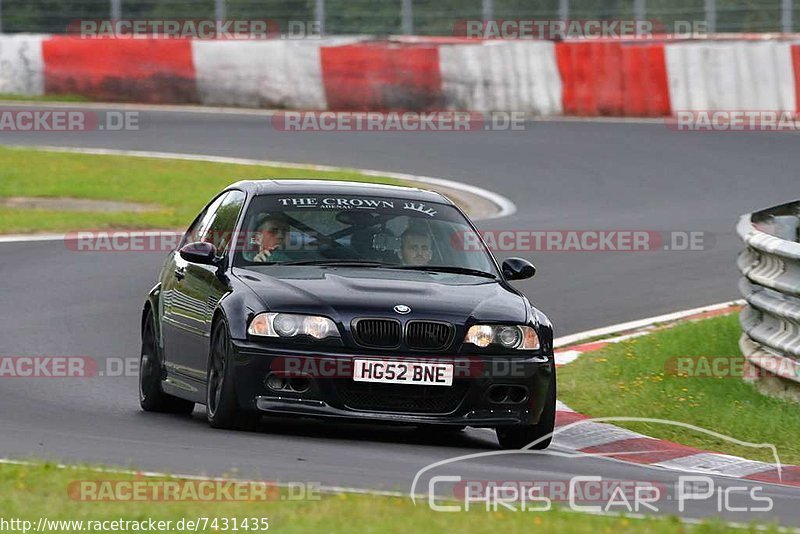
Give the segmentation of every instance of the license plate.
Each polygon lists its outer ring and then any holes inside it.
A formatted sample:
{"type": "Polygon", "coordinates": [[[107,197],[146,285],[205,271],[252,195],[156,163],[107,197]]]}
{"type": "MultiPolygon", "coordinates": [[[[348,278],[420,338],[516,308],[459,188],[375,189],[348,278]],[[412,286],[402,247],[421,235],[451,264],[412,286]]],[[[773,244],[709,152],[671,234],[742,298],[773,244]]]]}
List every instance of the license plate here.
{"type": "Polygon", "coordinates": [[[409,362],[373,360],[362,360],[356,359],[354,363],[353,381],[366,382],[425,385],[451,386],[453,381],[453,364],[439,363],[409,362]]]}

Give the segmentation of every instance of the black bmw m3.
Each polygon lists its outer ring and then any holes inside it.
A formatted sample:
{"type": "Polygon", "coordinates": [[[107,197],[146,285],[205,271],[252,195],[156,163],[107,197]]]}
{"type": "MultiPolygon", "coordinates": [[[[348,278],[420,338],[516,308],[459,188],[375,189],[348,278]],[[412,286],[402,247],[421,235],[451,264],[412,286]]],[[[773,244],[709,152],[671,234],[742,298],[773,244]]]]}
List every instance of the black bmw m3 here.
{"type": "Polygon", "coordinates": [[[139,394],[141,407],[147,411],[191,413],[196,403],[205,404],[209,424],[216,428],[240,428],[254,424],[263,414],[435,426],[441,429],[460,429],[466,426],[494,428],[503,448],[547,448],[554,425],[556,404],[556,377],[550,321],[508,282],[534,275],[534,265],[515,257],[498,264],[465,214],[442,194],[418,189],[361,183],[308,180],[267,180],[233,183],[213,199],[191,224],[177,249],[168,256],[143,308],[139,394]]]}

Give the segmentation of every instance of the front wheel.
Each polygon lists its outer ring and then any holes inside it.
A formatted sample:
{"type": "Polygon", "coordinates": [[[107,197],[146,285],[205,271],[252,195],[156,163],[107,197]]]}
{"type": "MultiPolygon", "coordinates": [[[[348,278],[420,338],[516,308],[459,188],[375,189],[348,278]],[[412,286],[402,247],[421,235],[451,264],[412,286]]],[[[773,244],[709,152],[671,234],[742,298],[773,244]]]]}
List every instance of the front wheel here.
{"type": "Polygon", "coordinates": [[[206,397],[207,421],[212,428],[227,429],[238,429],[253,428],[258,422],[259,416],[255,413],[241,411],[238,407],[231,363],[231,349],[227,327],[224,321],[218,321],[213,330],[211,340],[207,376],[207,393],[206,397]]]}
{"type": "Polygon", "coordinates": [[[139,372],[139,400],[142,410],[150,412],[160,412],[184,414],[191,414],[195,406],[194,402],[172,396],[164,393],[161,386],[162,368],[156,340],[154,322],[152,311],[151,309],[146,316],[143,330],[139,372]]]}
{"type": "Polygon", "coordinates": [[[551,444],[553,431],[555,427],[556,407],[556,378],[554,371],[550,379],[548,395],[539,422],[533,425],[510,427],[500,427],[495,430],[502,449],[522,449],[533,442],[537,442],[529,448],[536,450],[544,450],[551,444]]]}

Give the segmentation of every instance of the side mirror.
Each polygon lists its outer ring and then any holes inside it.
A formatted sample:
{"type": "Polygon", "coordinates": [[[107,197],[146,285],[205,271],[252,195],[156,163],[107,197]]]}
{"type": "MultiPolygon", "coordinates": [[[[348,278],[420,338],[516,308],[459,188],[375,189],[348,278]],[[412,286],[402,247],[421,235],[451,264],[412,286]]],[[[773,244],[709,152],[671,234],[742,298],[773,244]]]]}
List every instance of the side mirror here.
{"type": "Polygon", "coordinates": [[[216,247],[213,244],[205,242],[193,242],[186,245],[180,249],[179,253],[181,257],[188,262],[206,265],[216,265],[217,253],[216,247]]]}
{"type": "Polygon", "coordinates": [[[502,263],[502,270],[504,277],[508,280],[519,280],[531,278],[535,275],[536,269],[534,265],[525,259],[519,258],[509,258],[502,263]]]}

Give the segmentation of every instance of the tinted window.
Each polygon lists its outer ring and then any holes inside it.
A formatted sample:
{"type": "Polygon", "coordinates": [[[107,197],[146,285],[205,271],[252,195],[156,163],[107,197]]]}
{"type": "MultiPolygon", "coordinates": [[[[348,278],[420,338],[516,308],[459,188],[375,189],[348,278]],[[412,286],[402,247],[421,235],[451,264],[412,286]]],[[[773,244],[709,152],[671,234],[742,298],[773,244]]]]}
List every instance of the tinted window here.
{"type": "Polygon", "coordinates": [[[216,198],[212,203],[207,206],[195,220],[186,232],[182,241],[181,246],[194,242],[201,241],[205,231],[212,221],[217,209],[224,200],[228,193],[225,193],[216,198]]]}
{"type": "Polygon", "coordinates": [[[489,254],[461,213],[451,205],[374,196],[293,194],[289,195],[264,195],[253,198],[243,223],[243,247],[237,247],[234,264],[242,266],[328,260],[346,260],[366,261],[392,265],[422,265],[460,267],[492,272],[496,270],[489,254]]]}
{"type": "Polygon", "coordinates": [[[213,243],[217,250],[219,255],[223,255],[228,249],[237,220],[245,199],[245,194],[240,191],[231,191],[222,197],[207,225],[201,231],[201,241],[213,243]]]}

